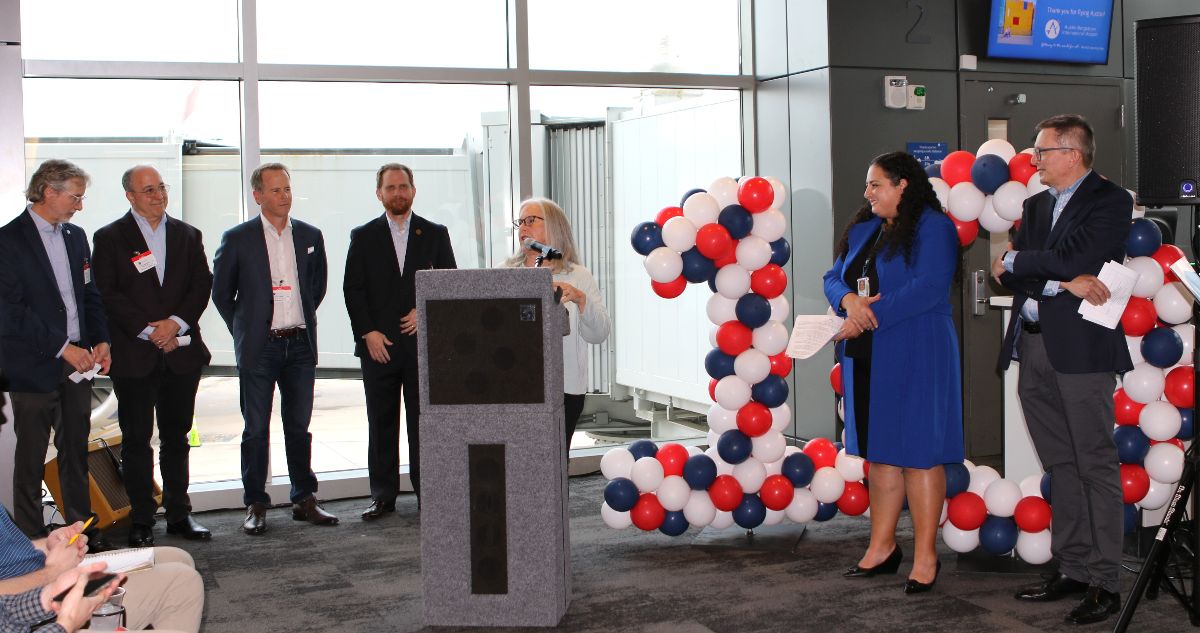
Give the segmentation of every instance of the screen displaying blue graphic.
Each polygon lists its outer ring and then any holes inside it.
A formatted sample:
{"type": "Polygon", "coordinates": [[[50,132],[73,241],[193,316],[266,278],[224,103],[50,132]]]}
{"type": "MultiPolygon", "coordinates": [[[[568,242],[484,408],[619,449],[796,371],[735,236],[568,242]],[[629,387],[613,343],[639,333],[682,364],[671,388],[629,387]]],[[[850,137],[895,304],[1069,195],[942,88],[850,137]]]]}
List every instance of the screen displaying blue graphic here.
{"type": "Polygon", "coordinates": [[[1107,64],[1113,4],[1111,0],[993,0],[988,37],[988,56],[1074,63],[1107,64]]]}

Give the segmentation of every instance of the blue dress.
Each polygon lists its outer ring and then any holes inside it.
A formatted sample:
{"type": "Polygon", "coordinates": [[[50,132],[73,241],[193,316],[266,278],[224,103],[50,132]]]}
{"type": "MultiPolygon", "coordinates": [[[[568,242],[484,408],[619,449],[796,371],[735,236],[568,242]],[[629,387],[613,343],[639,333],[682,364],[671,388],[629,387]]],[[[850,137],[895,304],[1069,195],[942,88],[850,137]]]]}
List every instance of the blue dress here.
{"type": "MultiPolygon", "coordinates": [[[[924,468],[963,461],[961,363],[949,296],[959,257],[958,238],[952,221],[941,212],[928,209],[920,217],[910,266],[899,251],[894,256],[880,255],[876,263],[881,299],[871,306],[880,325],[872,334],[870,361],[870,450],[861,450],[856,433],[853,378],[855,358],[844,358],[842,370],[845,386],[846,451],[870,461],[903,467],[924,468]]],[[[846,315],[839,305],[844,294],[857,292],[845,282],[847,263],[854,260],[883,222],[877,217],[851,227],[849,234],[849,253],[839,257],[824,277],[824,291],[829,302],[841,317],[846,315]]]]}

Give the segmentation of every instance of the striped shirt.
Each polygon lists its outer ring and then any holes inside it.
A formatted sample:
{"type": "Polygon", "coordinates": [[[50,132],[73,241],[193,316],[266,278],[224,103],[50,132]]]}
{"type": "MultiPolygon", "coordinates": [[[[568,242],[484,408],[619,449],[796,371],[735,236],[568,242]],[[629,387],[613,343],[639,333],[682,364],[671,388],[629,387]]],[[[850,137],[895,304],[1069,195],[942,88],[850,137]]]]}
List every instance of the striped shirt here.
{"type": "Polygon", "coordinates": [[[34,547],[31,541],[13,522],[6,508],[0,505],[0,580],[10,579],[37,571],[45,567],[45,554],[34,547]]]}

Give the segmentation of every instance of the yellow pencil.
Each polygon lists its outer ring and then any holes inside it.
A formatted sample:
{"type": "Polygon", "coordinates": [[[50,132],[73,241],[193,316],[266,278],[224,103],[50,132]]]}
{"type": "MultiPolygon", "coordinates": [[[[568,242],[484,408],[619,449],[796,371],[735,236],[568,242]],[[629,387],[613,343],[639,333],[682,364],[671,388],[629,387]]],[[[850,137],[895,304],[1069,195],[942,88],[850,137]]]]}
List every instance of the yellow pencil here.
{"type": "Polygon", "coordinates": [[[94,521],[96,516],[92,514],[84,524],[80,532],[72,536],[68,541],[68,545],[72,545],[77,539],[79,535],[89,527],[94,521]]]}

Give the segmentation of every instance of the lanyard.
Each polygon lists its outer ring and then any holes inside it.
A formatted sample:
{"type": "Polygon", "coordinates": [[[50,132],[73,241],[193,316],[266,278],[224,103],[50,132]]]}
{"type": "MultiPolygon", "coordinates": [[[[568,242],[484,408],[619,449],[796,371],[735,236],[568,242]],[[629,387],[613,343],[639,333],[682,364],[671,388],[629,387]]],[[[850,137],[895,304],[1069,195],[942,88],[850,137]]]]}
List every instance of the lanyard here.
{"type": "Polygon", "coordinates": [[[878,253],[874,252],[882,235],[883,231],[882,225],[879,231],[876,235],[875,239],[869,248],[868,255],[864,261],[860,277],[863,278],[867,277],[868,268],[872,260],[878,253]]]}

